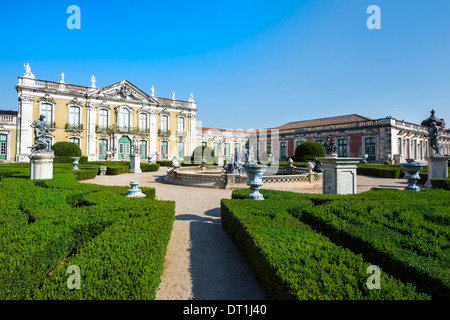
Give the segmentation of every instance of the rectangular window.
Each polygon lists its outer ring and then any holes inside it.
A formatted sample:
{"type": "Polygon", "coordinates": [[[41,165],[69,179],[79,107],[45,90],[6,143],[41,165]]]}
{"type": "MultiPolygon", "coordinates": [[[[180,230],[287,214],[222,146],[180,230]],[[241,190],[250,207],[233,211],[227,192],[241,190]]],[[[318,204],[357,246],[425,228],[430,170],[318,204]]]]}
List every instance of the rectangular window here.
{"type": "Polygon", "coordinates": [[[410,159],[410,139],[407,139],[406,142],[406,155],[407,159],[410,159]]]}
{"type": "Polygon", "coordinates": [[[375,160],[376,158],[376,141],[374,137],[368,137],[370,138],[365,138],[365,152],[368,156],[367,160],[375,160]]]}
{"type": "Polygon", "coordinates": [[[161,115],[161,130],[164,131],[168,131],[169,129],[168,116],[163,115],[162,117],[161,115]]]}
{"type": "Polygon", "coordinates": [[[229,143],[225,143],[224,146],[224,159],[229,159],[230,157],[230,145],[229,143]]]}
{"type": "Polygon", "coordinates": [[[235,153],[240,151],[240,143],[235,143],[235,153]]]}
{"type": "Polygon", "coordinates": [[[6,155],[6,142],[0,142],[0,155],[6,155]]]}
{"type": "Polygon", "coordinates": [[[341,157],[347,157],[348,155],[347,149],[348,149],[347,139],[338,139],[338,156],[341,157]]]}
{"type": "Polygon", "coordinates": [[[212,149],[214,153],[215,156],[219,155],[218,154],[218,143],[216,142],[212,142],[212,149]]]}
{"type": "Polygon", "coordinates": [[[69,138],[69,142],[75,143],[79,148],[80,146],[80,140],[77,138],[69,138]]]}
{"type": "Polygon", "coordinates": [[[108,110],[104,109],[100,109],[99,111],[98,120],[99,120],[98,123],[99,127],[103,128],[107,128],[109,126],[108,115],[108,110]]]}
{"type": "Polygon", "coordinates": [[[271,152],[271,141],[269,140],[267,140],[267,144],[266,149],[267,152],[271,152]]]}
{"type": "Polygon", "coordinates": [[[287,155],[286,150],[287,152],[286,147],[286,142],[280,142],[280,159],[286,159],[287,155]]]}
{"type": "Polygon", "coordinates": [[[69,108],[69,124],[75,126],[81,125],[80,124],[80,108],[78,107],[73,106],[69,108]]]}
{"type": "Polygon", "coordinates": [[[51,126],[51,125],[53,122],[53,112],[52,114],[53,105],[47,103],[43,103],[41,106],[41,114],[43,114],[45,116],[45,120],[44,120],[47,126],[51,126]]]}
{"type": "Polygon", "coordinates": [[[178,145],[178,158],[180,159],[184,159],[184,142],[179,142],[178,145]]]}
{"type": "Polygon", "coordinates": [[[168,159],[168,142],[166,141],[162,141],[161,144],[161,159],[168,159]]]}
{"type": "Polygon", "coordinates": [[[178,132],[183,133],[184,133],[185,129],[185,118],[182,117],[178,117],[178,124],[177,128],[178,132]]]}
{"type": "Polygon", "coordinates": [[[417,159],[417,142],[416,141],[412,142],[414,143],[414,159],[417,159]]]}
{"type": "Polygon", "coordinates": [[[142,130],[147,130],[148,127],[147,114],[144,113],[140,113],[139,116],[139,129],[142,130]]]}

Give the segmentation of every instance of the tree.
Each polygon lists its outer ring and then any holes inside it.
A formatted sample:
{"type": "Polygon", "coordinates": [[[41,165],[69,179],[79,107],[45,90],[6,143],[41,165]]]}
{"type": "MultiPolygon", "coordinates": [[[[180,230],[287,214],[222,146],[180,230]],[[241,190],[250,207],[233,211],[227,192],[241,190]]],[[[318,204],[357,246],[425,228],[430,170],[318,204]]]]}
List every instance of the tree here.
{"type": "Polygon", "coordinates": [[[301,143],[295,150],[294,161],[299,162],[303,162],[309,160],[315,160],[315,157],[324,157],[325,155],[324,147],[319,143],[314,141],[308,141],[301,143]]]}

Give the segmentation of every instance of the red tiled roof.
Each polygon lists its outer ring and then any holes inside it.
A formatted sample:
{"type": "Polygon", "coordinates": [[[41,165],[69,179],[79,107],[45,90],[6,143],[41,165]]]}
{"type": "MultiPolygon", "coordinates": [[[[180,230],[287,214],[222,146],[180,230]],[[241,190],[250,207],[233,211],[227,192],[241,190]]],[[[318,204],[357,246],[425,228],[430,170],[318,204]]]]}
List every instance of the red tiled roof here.
{"type": "Polygon", "coordinates": [[[355,114],[347,115],[332,117],[324,118],[309,120],[290,122],[281,126],[272,129],[284,130],[288,130],[320,126],[326,126],[339,124],[361,122],[373,120],[373,119],[355,114]]]}

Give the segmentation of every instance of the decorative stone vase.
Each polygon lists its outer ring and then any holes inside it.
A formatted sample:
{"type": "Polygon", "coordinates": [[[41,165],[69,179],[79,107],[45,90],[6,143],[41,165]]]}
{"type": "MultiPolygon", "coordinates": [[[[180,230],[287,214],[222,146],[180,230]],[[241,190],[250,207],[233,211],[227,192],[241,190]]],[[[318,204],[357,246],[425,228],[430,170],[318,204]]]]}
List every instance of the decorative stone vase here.
{"type": "Polygon", "coordinates": [[[147,158],[148,160],[148,164],[149,164],[153,163],[151,162],[153,157],[152,156],[148,156],[147,158]]]}
{"type": "Polygon", "coordinates": [[[250,187],[251,192],[246,196],[246,199],[257,200],[264,200],[263,195],[258,191],[263,184],[262,176],[268,166],[267,165],[253,164],[244,164],[243,167],[247,174],[247,183],[250,187]]]}
{"type": "Polygon", "coordinates": [[[71,157],[72,163],[73,164],[73,168],[70,170],[78,170],[80,169],[76,166],[80,163],[79,162],[80,157],[71,157]]]}
{"type": "Polygon", "coordinates": [[[136,181],[131,181],[130,184],[131,188],[129,189],[125,195],[127,197],[137,197],[142,198],[147,196],[139,189],[137,187],[139,183],[136,181]]]}
{"type": "Polygon", "coordinates": [[[421,180],[419,174],[425,165],[426,164],[423,164],[415,163],[414,159],[406,159],[407,163],[401,163],[400,165],[405,174],[404,178],[408,180],[408,186],[404,188],[407,190],[420,191],[420,188],[416,186],[417,181],[421,180]]]}

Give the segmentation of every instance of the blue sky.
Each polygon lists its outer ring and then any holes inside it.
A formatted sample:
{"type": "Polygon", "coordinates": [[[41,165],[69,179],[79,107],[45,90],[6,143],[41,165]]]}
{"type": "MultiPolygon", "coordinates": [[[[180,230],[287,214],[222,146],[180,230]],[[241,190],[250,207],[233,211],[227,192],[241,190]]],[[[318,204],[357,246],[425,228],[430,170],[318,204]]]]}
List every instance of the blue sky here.
{"type": "Polygon", "coordinates": [[[157,96],[170,97],[174,90],[177,98],[187,100],[192,91],[199,108],[197,118],[203,126],[238,129],[268,128],[294,121],[355,113],[374,118],[390,116],[419,124],[434,107],[437,115],[450,123],[450,0],[370,0],[302,0],[154,1],[72,1],[38,1],[2,2],[0,13],[0,109],[17,110],[17,96],[14,86],[24,71],[23,64],[29,62],[37,79],[59,81],[59,75],[64,71],[66,83],[89,85],[92,73],[96,76],[98,87],[127,79],[148,93],[153,84],[157,96]],[[366,25],[368,5],[379,5],[381,12],[381,30],[369,30],[366,25]],[[81,11],[81,30],[67,29],[66,22],[70,15],[66,12],[68,5],[78,5],[81,11]]]}

